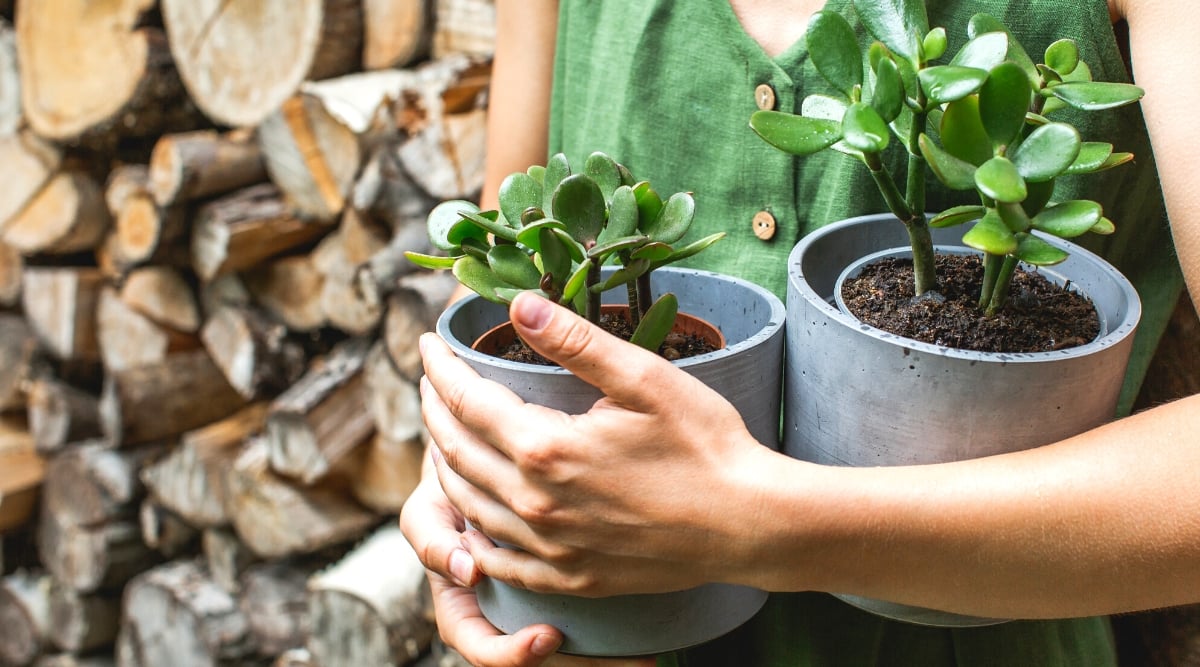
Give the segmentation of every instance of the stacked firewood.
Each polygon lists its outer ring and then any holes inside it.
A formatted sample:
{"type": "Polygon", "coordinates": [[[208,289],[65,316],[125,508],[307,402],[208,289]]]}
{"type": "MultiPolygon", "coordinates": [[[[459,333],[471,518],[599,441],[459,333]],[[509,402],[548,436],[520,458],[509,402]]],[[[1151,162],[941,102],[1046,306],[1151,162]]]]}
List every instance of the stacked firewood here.
{"type": "Polygon", "coordinates": [[[484,118],[494,24],[490,0],[14,0],[0,0],[0,580],[0,665],[164,667],[171,665],[287,665],[292,666],[455,665],[460,658],[437,643],[421,565],[395,526],[396,513],[417,481],[422,444],[415,337],[429,328],[453,286],[453,278],[413,270],[403,251],[428,251],[423,217],[440,199],[476,197],[482,182],[484,118]]]}

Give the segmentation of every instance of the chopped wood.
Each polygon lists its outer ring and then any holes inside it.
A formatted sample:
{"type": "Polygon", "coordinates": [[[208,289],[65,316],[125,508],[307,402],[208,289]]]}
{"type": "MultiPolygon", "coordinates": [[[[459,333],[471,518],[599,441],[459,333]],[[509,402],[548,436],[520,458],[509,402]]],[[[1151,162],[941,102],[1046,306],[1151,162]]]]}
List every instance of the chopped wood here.
{"type": "Polygon", "coordinates": [[[374,429],[370,415],[364,407],[365,395],[362,371],[370,343],[367,339],[356,338],[340,343],[328,356],[315,359],[304,376],[295,384],[273,401],[267,420],[267,431],[272,469],[279,474],[296,479],[307,485],[321,479],[370,436],[374,429]]]}
{"type": "Polygon", "coordinates": [[[321,298],[324,276],[316,269],[311,255],[297,255],[277,259],[245,274],[245,287],[253,294],[254,300],[264,308],[276,319],[282,322],[292,331],[301,332],[313,331],[327,324],[328,320],[322,306],[321,298]]]}
{"type": "MultiPolygon", "coordinates": [[[[0,136],[12,135],[18,130],[22,123],[20,81],[16,54],[15,32],[8,21],[0,16],[0,136]]],[[[1,223],[4,216],[0,216],[1,223]]]]}
{"type": "Polygon", "coordinates": [[[241,587],[240,606],[247,619],[261,655],[278,655],[303,646],[310,627],[306,602],[307,596],[307,582],[316,568],[316,561],[300,562],[294,559],[251,565],[241,576],[241,587]]]}
{"type": "Polygon", "coordinates": [[[220,370],[204,350],[193,350],[170,354],[160,363],[111,372],[106,378],[100,404],[102,426],[106,435],[113,441],[128,445],[164,439],[200,427],[232,414],[245,404],[245,400],[228,383],[220,370]]]}
{"type": "Polygon", "coordinates": [[[161,206],[217,195],[264,181],[267,176],[257,139],[253,132],[243,130],[221,133],[211,130],[201,130],[196,132],[163,135],[156,143],[150,158],[149,171],[149,186],[155,202],[161,206]]]}
{"type": "Polygon", "coordinates": [[[388,243],[377,251],[367,260],[356,267],[352,283],[356,296],[366,304],[373,305],[382,304],[390,293],[397,289],[399,279],[416,271],[417,266],[407,259],[404,254],[409,251],[427,254],[432,249],[423,221],[398,227],[388,243]]]}
{"type": "Polygon", "coordinates": [[[192,238],[193,266],[201,279],[207,281],[225,273],[247,269],[264,260],[314,240],[328,231],[326,226],[301,220],[290,212],[277,187],[268,183],[249,187],[213,201],[200,208],[195,217],[192,238]]]}
{"type": "Polygon", "coordinates": [[[25,524],[32,517],[45,473],[45,461],[36,453],[32,437],[21,425],[5,419],[0,425],[0,534],[4,534],[25,524]]]}
{"type": "Polygon", "coordinates": [[[420,396],[416,384],[402,376],[393,364],[382,341],[377,341],[371,348],[364,365],[364,377],[366,386],[367,406],[377,431],[393,441],[403,441],[415,438],[423,432],[423,421],[421,413],[420,396]]]}
{"type": "Polygon", "coordinates": [[[233,531],[225,528],[209,528],[204,530],[201,538],[202,552],[212,580],[225,591],[237,595],[241,590],[240,578],[245,569],[257,561],[256,556],[247,548],[233,531]]]}
{"type": "Polygon", "coordinates": [[[496,22],[494,0],[436,0],[437,23],[432,46],[432,51],[435,58],[456,53],[487,55],[494,52],[496,36],[495,26],[496,22]]]}
{"type": "Polygon", "coordinates": [[[251,655],[254,649],[247,621],[233,597],[214,583],[203,567],[193,561],[176,561],[155,568],[136,577],[126,589],[116,650],[117,662],[124,667],[157,667],[168,665],[210,666],[227,665],[251,655]]]}
{"type": "Polygon", "coordinates": [[[447,272],[422,272],[408,275],[400,280],[399,287],[388,299],[388,309],[383,328],[383,337],[389,356],[400,375],[412,382],[417,383],[423,374],[423,367],[417,343],[421,334],[433,330],[438,316],[445,307],[458,284],[456,279],[447,272]]]}
{"type": "Polygon", "coordinates": [[[81,593],[88,593],[120,587],[136,574],[143,571],[158,560],[158,555],[143,543],[138,522],[121,520],[92,527],[79,526],[43,507],[37,522],[37,546],[41,561],[58,583],[81,593]]]}
{"type": "Polygon", "coordinates": [[[148,263],[175,265],[187,265],[190,261],[187,245],[183,239],[186,229],[185,211],[179,207],[165,208],[156,205],[149,192],[135,192],[127,197],[115,218],[115,222],[104,242],[97,250],[98,263],[110,274],[122,276],[136,266],[148,263]]]}
{"type": "Polygon", "coordinates": [[[7,244],[26,254],[68,254],[96,248],[104,237],[111,225],[111,218],[103,201],[103,193],[92,177],[81,171],[63,171],[52,177],[47,184],[28,201],[25,207],[8,220],[0,237],[7,244]]]}
{"type": "Polygon", "coordinates": [[[317,270],[324,276],[320,298],[321,307],[330,324],[352,335],[360,336],[372,333],[382,319],[383,307],[381,303],[363,298],[354,286],[354,271],[356,263],[349,253],[356,252],[360,257],[373,252],[382,245],[382,241],[372,236],[357,214],[348,211],[341,226],[322,241],[314,251],[312,257],[317,270]]]}
{"type": "Polygon", "coordinates": [[[35,336],[26,321],[20,316],[0,312],[0,412],[23,409],[27,404],[26,384],[31,375],[32,365],[37,343],[35,336]]]}
{"type": "Polygon", "coordinates": [[[46,575],[21,571],[0,579],[0,626],[5,630],[0,635],[0,664],[21,666],[30,664],[39,656],[47,643],[51,622],[49,598],[50,578],[46,575]]]}
{"type": "Polygon", "coordinates": [[[111,656],[101,653],[85,656],[81,656],[69,653],[54,655],[47,655],[40,658],[34,663],[34,667],[115,667],[116,664],[111,656]]]}
{"type": "Polygon", "coordinates": [[[350,488],[356,500],[365,506],[381,514],[398,514],[400,510],[420,480],[424,446],[423,438],[417,437],[404,441],[394,441],[377,432],[365,449],[359,475],[350,488]]]}
{"type": "Polygon", "coordinates": [[[291,385],[304,372],[305,360],[304,352],[298,344],[288,339],[286,327],[272,319],[260,310],[247,307],[223,306],[210,315],[201,332],[202,341],[232,387],[249,400],[261,395],[274,395],[291,385]]]}
{"type": "Polygon", "coordinates": [[[237,127],[256,126],[295,92],[305,78],[326,78],[352,71],[357,68],[362,35],[362,7],[357,0],[268,0],[247,4],[216,0],[162,0],[159,4],[179,71],[192,99],[208,117],[219,124],[237,127]]]}
{"type": "Polygon", "coordinates": [[[0,241],[0,308],[12,307],[20,303],[22,291],[22,277],[24,270],[24,259],[19,250],[0,241]]]}
{"type": "Polygon", "coordinates": [[[6,165],[5,187],[0,190],[0,232],[3,232],[14,216],[26,206],[58,170],[61,160],[60,150],[28,130],[21,130],[11,134],[0,133],[0,164],[6,165]]]}
{"type": "Polygon", "coordinates": [[[337,564],[310,580],[309,608],[312,626],[307,646],[318,664],[369,667],[405,664],[418,658],[429,646],[434,634],[432,608],[423,566],[398,527],[390,524],[376,532],[337,564]]]}
{"type": "Polygon", "coordinates": [[[162,452],[162,447],[157,445],[119,449],[104,441],[89,441],[67,449],[50,460],[46,469],[42,502],[60,519],[79,526],[90,527],[110,522],[117,519],[132,519],[145,490],[138,473],[142,466],[162,452]]]}
{"type": "Polygon", "coordinates": [[[434,13],[434,8],[431,0],[364,0],[364,26],[363,65],[365,69],[372,70],[407,66],[426,56],[430,47],[434,13]]]}
{"type": "Polygon", "coordinates": [[[173,558],[190,551],[193,544],[199,536],[199,530],[177,514],[164,507],[160,502],[151,498],[144,498],[141,504],[138,517],[143,540],[147,546],[157,551],[167,558],[173,558]]]}
{"type": "Polygon", "coordinates": [[[224,306],[245,306],[251,303],[253,298],[244,281],[241,274],[228,273],[200,286],[200,300],[202,312],[208,314],[215,312],[224,306]]]}
{"type": "Polygon", "coordinates": [[[268,404],[260,402],[251,404],[226,418],[182,435],[178,446],[161,459],[143,468],[141,477],[155,500],[193,525],[203,528],[218,527],[228,524],[226,481],[243,441],[260,432],[264,425],[268,404]]]}
{"type": "Polygon", "coordinates": [[[22,299],[24,313],[41,343],[57,358],[65,360],[98,360],[99,354],[96,331],[96,312],[104,277],[98,269],[86,267],[30,267],[26,268],[23,278],[22,299]]]}
{"type": "Polygon", "coordinates": [[[269,464],[269,447],[264,438],[251,438],[228,473],[228,504],[231,518],[239,536],[257,555],[265,559],[278,558],[293,554],[312,553],[329,546],[344,543],[360,537],[377,522],[376,516],[347,498],[346,492],[340,488],[319,486],[307,488],[297,486],[273,474],[269,464]]]}
{"type": "Polygon", "coordinates": [[[104,202],[111,216],[115,219],[125,207],[131,196],[139,194],[145,194],[149,192],[149,170],[145,164],[130,163],[115,166],[109,173],[104,188],[104,202]]]}
{"type": "Polygon", "coordinates": [[[195,295],[181,273],[172,267],[153,266],[136,269],[126,277],[120,292],[121,300],[138,312],[162,325],[182,332],[196,332],[200,325],[200,315],[195,295]]]}
{"type": "Polygon", "coordinates": [[[38,451],[44,454],[59,452],[66,444],[97,438],[102,435],[99,417],[99,397],[86,390],[77,388],[49,374],[43,374],[32,379],[29,384],[27,412],[30,430],[38,451]]]}
{"type": "Polygon", "coordinates": [[[348,206],[355,211],[390,227],[394,232],[410,225],[417,225],[424,231],[427,215],[439,201],[429,195],[417,184],[400,163],[393,143],[384,143],[374,149],[360,173],[352,191],[348,206]]]}
{"type": "Polygon", "coordinates": [[[274,663],[272,663],[272,667],[316,667],[311,654],[307,649],[300,648],[290,649],[280,654],[274,663]]]}
{"type": "Polygon", "coordinates": [[[110,645],[116,637],[119,625],[120,595],[107,594],[85,595],[59,584],[51,584],[49,599],[51,623],[48,634],[51,643],[61,650],[78,654],[110,645]]]}
{"type": "Polygon", "coordinates": [[[200,344],[198,338],[160,325],[130,306],[118,293],[116,287],[106,286],[101,289],[96,315],[96,324],[101,356],[105,368],[110,372],[118,372],[140,367],[161,364],[173,353],[197,349],[200,344]]]}

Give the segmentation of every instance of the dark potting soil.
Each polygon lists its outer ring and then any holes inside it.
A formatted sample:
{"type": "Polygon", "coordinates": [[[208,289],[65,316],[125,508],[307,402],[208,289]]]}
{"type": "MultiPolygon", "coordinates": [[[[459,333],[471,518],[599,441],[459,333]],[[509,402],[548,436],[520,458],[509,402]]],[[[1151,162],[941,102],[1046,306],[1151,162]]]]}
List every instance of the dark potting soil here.
{"type": "MultiPolygon", "coordinates": [[[[688,334],[670,332],[658,350],[659,355],[669,360],[687,358],[714,351],[714,347],[704,339],[688,334]]],[[[547,359],[530,348],[520,337],[516,337],[509,346],[500,351],[499,357],[507,360],[546,366],[558,366],[556,363],[547,359]]],[[[606,314],[601,316],[599,326],[609,333],[627,341],[631,339],[634,330],[628,319],[621,315],[606,314]]]]}
{"type": "Polygon", "coordinates": [[[866,266],[858,277],[844,282],[842,295],[850,312],[866,323],[895,334],[940,346],[978,351],[1019,353],[1058,350],[1085,344],[1099,335],[1099,318],[1091,301],[1084,296],[1055,284],[1036,271],[1017,270],[1013,277],[1008,303],[989,319],[976,304],[984,271],[978,256],[940,254],[934,259],[939,282],[938,295],[914,298],[912,262],[906,258],[887,258],[866,266]]]}

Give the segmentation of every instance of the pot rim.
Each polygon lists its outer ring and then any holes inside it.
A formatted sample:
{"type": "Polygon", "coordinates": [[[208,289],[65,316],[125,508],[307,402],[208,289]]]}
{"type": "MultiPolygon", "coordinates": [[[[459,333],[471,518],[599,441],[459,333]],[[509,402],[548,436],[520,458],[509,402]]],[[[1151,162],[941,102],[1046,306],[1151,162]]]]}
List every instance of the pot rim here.
{"type": "Polygon", "coordinates": [[[1034,363],[1088,356],[1101,349],[1119,344],[1135,333],[1141,316],[1141,303],[1138,294],[1128,279],[1100,256],[1076,244],[1051,236],[1035,233],[1043,240],[1097,266],[1102,274],[1118,287],[1127,304],[1127,313],[1118,322],[1106,324],[1107,333],[1083,345],[1061,350],[1023,353],[985,352],[940,346],[896,335],[867,324],[841,310],[821,297],[804,277],[801,259],[812,245],[829,235],[848,228],[864,224],[900,224],[891,213],[876,213],[839,220],[819,228],[808,234],[793,248],[788,258],[788,290],[794,291],[812,306],[821,310],[824,314],[848,328],[887,343],[924,353],[968,360],[995,363],[1034,363]]]}

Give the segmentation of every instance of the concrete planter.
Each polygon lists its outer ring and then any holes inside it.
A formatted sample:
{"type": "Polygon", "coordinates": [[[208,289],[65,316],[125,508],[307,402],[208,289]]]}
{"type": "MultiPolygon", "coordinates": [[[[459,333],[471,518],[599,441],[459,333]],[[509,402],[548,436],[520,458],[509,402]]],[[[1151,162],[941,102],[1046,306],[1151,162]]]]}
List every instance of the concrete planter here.
{"type": "MultiPolygon", "coordinates": [[[[548,623],[564,631],[563,653],[599,656],[621,656],[655,654],[698,644],[728,632],[752,617],[766,601],[766,593],[752,588],[722,584],[710,584],[679,592],[591,599],[531,593],[487,579],[476,588],[486,618],[503,631],[512,632],[533,623],[548,623]]],[[[750,431],[761,443],[778,447],[784,306],[772,293],[745,281],[711,272],[666,268],[654,273],[655,292],[674,292],[679,298],[681,310],[706,320],[719,328],[728,343],[724,349],[674,363],[720,393],[737,408],[750,431]]],[[[473,350],[469,347],[480,334],[507,319],[507,309],[474,296],[454,304],[439,319],[436,332],[477,372],[510,388],[524,399],[575,414],[585,412],[600,396],[598,391],[561,368],[536,366],[505,361],[473,350]]],[[[624,291],[616,290],[605,297],[623,301],[624,291]]]]}
{"type": "MultiPolygon", "coordinates": [[[[843,269],[865,255],[909,244],[904,228],[890,215],[873,215],[842,221],[815,231],[798,244],[789,257],[785,383],[784,451],[793,457],[830,465],[868,466],[925,464],[973,458],[1041,446],[1082,432],[1113,419],[1141,308],[1133,286],[1103,259],[1071,243],[1055,239],[1048,240],[1071,254],[1066,262],[1040,271],[1060,283],[1069,283],[1092,299],[1101,318],[1102,335],[1086,345],[1060,351],[1023,354],[986,353],[944,348],[895,336],[861,322],[832,305],[834,285],[843,269]]],[[[969,626],[1001,622],[851,596],[839,596],[847,602],[883,616],[926,625],[969,626]]],[[[959,246],[967,226],[933,230],[936,245],[959,246]]]]}

